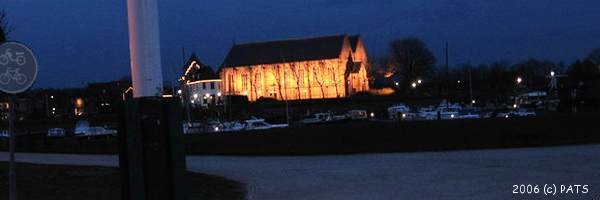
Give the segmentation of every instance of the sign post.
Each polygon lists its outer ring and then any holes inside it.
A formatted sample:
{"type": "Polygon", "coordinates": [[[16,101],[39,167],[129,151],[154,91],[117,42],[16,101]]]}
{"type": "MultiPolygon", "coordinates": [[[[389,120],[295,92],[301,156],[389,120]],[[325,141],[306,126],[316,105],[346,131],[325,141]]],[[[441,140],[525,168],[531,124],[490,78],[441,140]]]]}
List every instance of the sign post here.
{"type": "Polygon", "coordinates": [[[16,94],[20,93],[30,88],[37,76],[37,61],[32,51],[26,46],[17,42],[8,42],[0,44],[0,89],[1,91],[9,94],[9,152],[10,156],[9,169],[9,200],[17,200],[16,174],[15,157],[15,135],[14,121],[16,118],[15,110],[16,104],[16,94]]]}

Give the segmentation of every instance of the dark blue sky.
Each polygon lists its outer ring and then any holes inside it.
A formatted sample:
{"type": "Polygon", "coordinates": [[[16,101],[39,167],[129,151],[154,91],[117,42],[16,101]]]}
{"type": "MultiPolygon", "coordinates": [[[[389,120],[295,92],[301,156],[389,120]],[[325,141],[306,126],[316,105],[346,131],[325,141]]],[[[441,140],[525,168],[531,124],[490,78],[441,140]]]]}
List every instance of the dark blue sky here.
{"type": "MultiPolygon", "coordinates": [[[[159,0],[163,72],[166,79],[172,80],[180,70],[182,61],[181,48],[185,46],[187,55],[194,50],[203,62],[215,67],[220,64],[233,42],[245,42],[346,33],[363,35],[370,54],[376,56],[383,55],[387,50],[389,40],[412,36],[422,38],[441,61],[444,41],[449,41],[451,47],[450,64],[491,62],[497,60],[506,60],[514,62],[524,59],[533,58],[570,62],[583,57],[595,47],[600,47],[600,0],[482,0],[461,1],[449,0],[310,0],[222,0],[216,1],[194,0],[159,0]]],[[[40,65],[39,79],[34,87],[79,87],[88,82],[109,81],[129,74],[129,62],[126,5],[126,0],[1,0],[0,7],[8,12],[10,21],[15,28],[10,38],[28,43],[37,54],[40,65]]]]}

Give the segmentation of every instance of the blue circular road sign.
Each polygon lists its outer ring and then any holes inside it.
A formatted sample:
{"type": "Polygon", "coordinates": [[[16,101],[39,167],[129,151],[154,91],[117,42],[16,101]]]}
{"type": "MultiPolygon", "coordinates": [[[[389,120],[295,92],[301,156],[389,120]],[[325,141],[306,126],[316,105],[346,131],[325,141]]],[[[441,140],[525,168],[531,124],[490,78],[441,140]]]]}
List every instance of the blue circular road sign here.
{"type": "Polygon", "coordinates": [[[20,93],[28,89],[35,81],[37,74],[37,61],[32,51],[26,45],[16,42],[8,42],[0,44],[0,90],[7,93],[13,94],[20,93]]]}

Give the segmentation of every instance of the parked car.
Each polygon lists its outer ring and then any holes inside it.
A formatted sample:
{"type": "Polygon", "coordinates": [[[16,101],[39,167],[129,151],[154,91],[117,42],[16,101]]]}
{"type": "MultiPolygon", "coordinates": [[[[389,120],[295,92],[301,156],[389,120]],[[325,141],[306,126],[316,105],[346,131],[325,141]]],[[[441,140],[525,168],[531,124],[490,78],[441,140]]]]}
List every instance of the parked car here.
{"type": "Polygon", "coordinates": [[[366,110],[351,110],[347,112],[347,117],[352,120],[364,120],[369,118],[369,117],[366,110]]]}
{"type": "Polygon", "coordinates": [[[94,127],[89,125],[89,121],[81,120],[76,123],[76,125],[74,133],[76,137],[85,137],[106,136],[113,136],[117,135],[117,130],[109,129],[105,127],[97,126],[94,127]]]}
{"type": "Polygon", "coordinates": [[[313,114],[308,117],[301,120],[301,123],[306,124],[312,124],[329,122],[334,120],[334,117],[332,113],[326,112],[328,113],[317,113],[313,114]]]}
{"type": "Polygon", "coordinates": [[[410,112],[410,107],[404,104],[397,104],[387,108],[388,114],[389,119],[398,119],[400,115],[401,116],[405,116],[407,115],[402,115],[410,112]]]}
{"type": "Polygon", "coordinates": [[[271,124],[264,121],[266,120],[262,119],[258,119],[256,118],[254,119],[246,120],[245,122],[245,126],[244,130],[262,130],[276,128],[283,128],[288,127],[288,124],[271,124]]]}
{"type": "Polygon", "coordinates": [[[184,122],[182,125],[184,135],[185,134],[190,134],[197,133],[201,132],[202,128],[201,123],[199,122],[184,122]]]}
{"type": "Polygon", "coordinates": [[[66,130],[63,128],[50,128],[49,130],[48,128],[47,136],[50,137],[65,137],[66,135],[66,130]]]}
{"type": "Polygon", "coordinates": [[[536,116],[536,113],[523,108],[520,108],[516,110],[511,112],[510,113],[511,116],[524,117],[532,117],[536,116]]]}
{"type": "Polygon", "coordinates": [[[230,122],[225,122],[221,123],[220,128],[219,126],[216,132],[224,132],[239,131],[245,129],[244,124],[237,121],[234,121],[230,122]]]}
{"type": "Polygon", "coordinates": [[[75,126],[74,133],[76,135],[81,135],[85,134],[85,132],[89,129],[90,125],[88,121],[84,120],[79,120],[81,121],[77,121],[75,126]]]}
{"type": "Polygon", "coordinates": [[[0,130],[0,138],[9,138],[9,132],[6,130],[0,130]]]}

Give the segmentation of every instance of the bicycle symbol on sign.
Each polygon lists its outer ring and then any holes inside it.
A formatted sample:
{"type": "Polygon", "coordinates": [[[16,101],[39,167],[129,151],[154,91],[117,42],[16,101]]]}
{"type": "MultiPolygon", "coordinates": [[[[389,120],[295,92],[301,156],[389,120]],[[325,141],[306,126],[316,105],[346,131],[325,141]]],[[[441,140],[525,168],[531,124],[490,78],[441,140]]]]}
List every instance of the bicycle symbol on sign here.
{"type": "Polygon", "coordinates": [[[17,84],[22,85],[28,81],[27,76],[24,74],[19,72],[19,68],[17,68],[7,67],[6,71],[5,72],[0,74],[0,84],[6,85],[7,84],[12,80],[14,80],[17,84]]]}
{"type": "MultiPolygon", "coordinates": [[[[0,74],[0,84],[6,85],[13,79],[17,84],[22,85],[27,82],[27,77],[25,74],[21,73],[19,68],[11,67],[7,67],[5,72],[0,74]]],[[[6,49],[5,53],[0,55],[0,65],[5,66],[11,62],[15,63],[19,66],[25,65],[26,61],[25,57],[24,52],[15,52],[13,53],[11,49],[6,49]]]]}
{"type": "Polygon", "coordinates": [[[14,55],[11,49],[6,49],[5,53],[1,55],[0,56],[0,65],[6,65],[10,62],[13,62],[20,66],[22,66],[26,63],[25,54],[24,52],[15,52],[14,55]]]}

